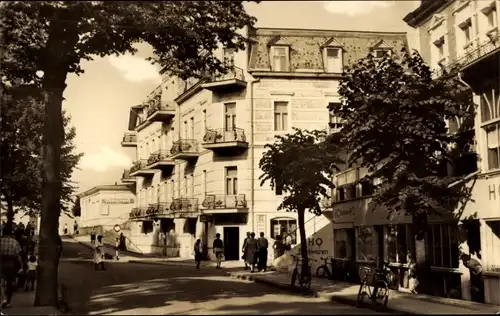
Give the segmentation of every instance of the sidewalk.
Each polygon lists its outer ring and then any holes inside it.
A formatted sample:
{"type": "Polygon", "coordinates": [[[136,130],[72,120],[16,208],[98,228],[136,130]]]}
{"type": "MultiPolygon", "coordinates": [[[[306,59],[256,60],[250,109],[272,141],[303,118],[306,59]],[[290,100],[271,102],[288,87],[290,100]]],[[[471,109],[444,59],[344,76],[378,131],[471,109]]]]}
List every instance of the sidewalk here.
{"type": "MultiPolygon", "coordinates": [[[[391,290],[387,307],[388,311],[407,314],[494,314],[500,311],[500,306],[486,304],[482,304],[468,301],[431,296],[422,294],[414,295],[391,290]]],[[[278,287],[292,291],[300,292],[318,297],[322,297],[345,304],[356,305],[359,285],[335,281],[314,277],[311,283],[311,290],[307,291],[298,289],[292,290],[290,286],[290,278],[289,274],[280,272],[250,273],[247,271],[238,271],[236,272],[226,272],[231,277],[249,280],[255,282],[262,283],[278,287]]]]}
{"type": "MultiPolygon", "coordinates": [[[[174,257],[166,257],[158,255],[142,254],[126,251],[120,251],[120,260],[113,259],[112,262],[119,262],[140,263],[145,264],[166,265],[195,267],[194,258],[190,259],[174,257]]],[[[73,236],[72,239],[92,250],[95,248],[90,242],[88,236],[73,236]]],[[[239,261],[229,261],[221,263],[224,268],[231,268],[240,267],[244,264],[239,261]]],[[[104,243],[104,249],[105,253],[115,257],[115,247],[112,245],[104,243]]],[[[214,261],[202,261],[202,267],[216,267],[216,262],[214,261]]]]}
{"type": "Polygon", "coordinates": [[[22,289],[18,289],[14,294],[12,300],[12,308],[6,308],[1,310],[4,315],[63,315],[55,307],[47,306],[41,307],[37,307],[33,306],[35,294],[35,291],[26,292],[22,289]]]}

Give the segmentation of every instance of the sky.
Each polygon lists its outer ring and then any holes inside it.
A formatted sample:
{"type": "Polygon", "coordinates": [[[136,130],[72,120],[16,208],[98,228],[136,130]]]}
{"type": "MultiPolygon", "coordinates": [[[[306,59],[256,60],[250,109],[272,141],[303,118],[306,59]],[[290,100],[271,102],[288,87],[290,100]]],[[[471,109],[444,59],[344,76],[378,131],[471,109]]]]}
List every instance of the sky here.
{"type": "MultiPolygon", "coordinates": [[[[134,155],[134,148],[122,148],[120,144],[122,136],[127,129],[129,112],[130,107],[141,103],[150,92],[159,85],[161,79],[157,68],[145,60],[153,51],[145,44],[138,44],[138,54],[117,56],[97,57],[92,61],[83,61],[82,66],[86,73],[79,76],[73,75],[68,76],[63,107],[70,114],[77,133],[75,142],[78,151],[85,154],[72,178],[79,184],[78,193],[98,185],[119,182],[124,169],[131,166],[134,155]]],[[[396,31],[409,32],[408,40],[411,46],[412,39],[411,30],[401,19],[418,5],[419,1],[403,1],[263,1],[259,3],[245,3],[246,11],[257,18],[257,27],[301,28],[316,29],[380,31],[396,31]]]]}

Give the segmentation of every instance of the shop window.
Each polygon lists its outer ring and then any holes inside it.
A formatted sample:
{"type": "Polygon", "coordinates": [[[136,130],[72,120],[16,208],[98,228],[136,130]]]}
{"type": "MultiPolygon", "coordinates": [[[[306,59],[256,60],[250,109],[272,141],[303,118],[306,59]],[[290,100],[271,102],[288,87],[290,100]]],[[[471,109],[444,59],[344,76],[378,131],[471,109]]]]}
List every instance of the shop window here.
{"type": "Polygon", "coordinates": [[[335,229],[334,232],[334,239],[335,243],[334,256],[337,259],[350,259],[353,257],[352,254],[353,248],[352,241],[349,236],[348,229],[335,229]]]}
{"type": "Polygon", "coordinates": [[[426,238],[426,245],[429,255],[429,260],[432,266],[446,268],[458,268],[459,254],[458,228],[456,224],[433,224],[429,226],[426,238]]]}
{"type": "Polygon", "coordinates": [[[184,233],[189,233],[187,234],[195,235],[196,231],[196,225],[197,219],[195,218],[189,218],[187,219],[186,219],[184,227],[184,233]]]}
{"type": "Polygon", "coordinates": [[[146,235],[153,232],[153,221],[143,221],[142,223],[142,227],[141,232],[142,234],[146,234],[146,235]]]}
{"type": "Polygon", "coordinates": [[[282,236],[284,241],[290,241],[291,244],[297,244],[297,222],[295,219],[287,218],[280,218],[278,219],[271,219],[271,238],[274,239],[277,235],[282,236]]]}
{"type": "Polygon", "coordinates": [[[356,227],[356,239],[357,243],[356,248],[356,260],[363,261],[375,261],[378,255],[378,238],[376,230],[371,226],[366,227],[356,227]]]}
{"type": "Polygon", "coordinates": [[[491,170],[500,168],[500,143],[499,139],[500,123],[498,123],[489,125],[485,128],[486,132],[487,148],[488,170],[491,170]]]}
{"type": "Polygon", "coordinates": [[[391,263],[407,263],[407,256],[409,252],[412,256],[415,261],[415,242],[408,225],[402,224],[400,225],[395,225],[387,226],[386,229],[387,238],[385,243],[386,247],[385,254],[385,260],[391,263]]]}

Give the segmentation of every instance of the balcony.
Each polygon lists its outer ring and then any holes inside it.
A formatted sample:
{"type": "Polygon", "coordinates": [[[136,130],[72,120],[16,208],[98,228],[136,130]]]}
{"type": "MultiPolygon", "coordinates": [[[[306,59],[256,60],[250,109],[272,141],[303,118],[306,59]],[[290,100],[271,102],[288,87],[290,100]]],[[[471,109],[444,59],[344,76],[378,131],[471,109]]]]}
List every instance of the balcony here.
{"type": "Polygon", "coordinates": [[[122,139],[121,144],[122,147],[136,147],[137,145],[137,135],[134,133],[133,133],[127,132],[129,133],[125,133],[122,139]]]}
{"type": "Polygon", "coordinates": [[[143,159],[142,160],[136,161],[134,163],[131,169],[130,170],[130,176],[141,176],[145,177],[152,176],[154,175],[155,171],[154,169],[148,169],[148,165],[147,160],[143,159]]]}
{"type": "Polygon", "coordinates": [[[244,194],[239,194],[237,195],[206,195],[202,205],[205,208],[204,213],[222,213],[247,212],[248,210],[247,206],[247,202],[244,194]]]}
{"type": "Polygon", "coordinates": [[[243,129],[239,128],[233,128],[231,129],[207,129],[203,139],[204,143],[202,145],[203,148],[212,150],[217,151],[222,151],[228,149],[248,149],[248,143],[243,129]]]}
{"type": "Polygon", "coordinates": [[[152,153],[147,161],[147,167],[150,169],[171,170],[174,168],[175,164],[174,160],[171,157],[170,153],[167,151],[160,151],[162,150],[152,153]]]}
{"type": "Polygon", "coordinates": [[[148,208],[144,207],[136,207],[132,209],[132,210],[129,214],[129,218],[133,220],[135,219],[135,220],[144,218],[146,216],[146,212],[148,208]]]}
{"type": "Polygon", "coordinates": [[[232,70],[231,68],[226,74],[218,74],[211,76],[207,82],[203,83],[201,87],[211,91],[220,93],[234,91],[245,88],[247,84],[244,77],[244,73],[243,69],[234,66],[232,70]]]}
{"type": "Polygon", "coordinates": [[[175,217],[180,218],[197,218],[199,214],[198,203],[198,198],[178,198],[173,200],[171,204],[170,209],[173,213],[175,217]]]}
{"type": "Polygon", "coordinates": [[[182,139],[174,143],[170,151],[171,155],[171,159],[189,160],[193,160],[198,158],[199,154],[198,143],[196,140],[188,139],[182,139]]]}
{"type": "Polygon", "coordinates": [[[130,171],[129,169],[125,169],[123,173],[122,172],[121,182],[126,183],[134,183],[136,182],[136,178],[130,175],[130,171]]]}
{"type": "Polygon", "coordinates": [[[157,102],[152,104],[147,107],[147,119],[152,122],[159,121],[167,121],[174,117],[176,112],[176,108],[174,103],[173,102],[169,103],[165,102],[157,102]]]}
{"type": "Polygon", "coordinates": [[[171,209],[171,203],[165,202],[159,202],[161,203],[150,204],[145,213],[145,216],[149,218],[162,218],[173,217],[173,212],[171,209]]]}

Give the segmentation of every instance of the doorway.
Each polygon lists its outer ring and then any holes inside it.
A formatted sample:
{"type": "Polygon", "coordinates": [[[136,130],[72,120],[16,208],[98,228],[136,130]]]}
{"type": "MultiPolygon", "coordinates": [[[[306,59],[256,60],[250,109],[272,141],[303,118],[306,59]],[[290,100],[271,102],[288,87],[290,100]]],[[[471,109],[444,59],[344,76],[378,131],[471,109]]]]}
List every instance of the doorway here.
{"type": "Polygon", "coordinates": [[[224,252],[225,260],[239,260],[240,253],[239,236],[239,227],[223,227],[224,252]]]}

